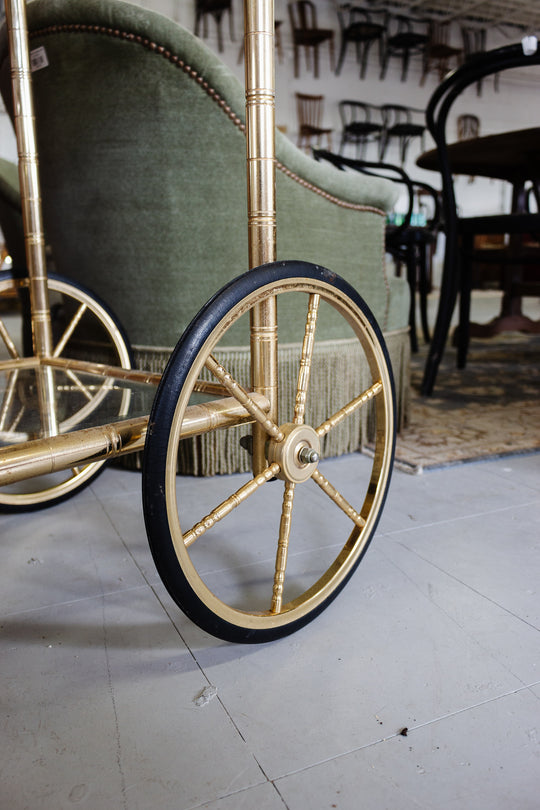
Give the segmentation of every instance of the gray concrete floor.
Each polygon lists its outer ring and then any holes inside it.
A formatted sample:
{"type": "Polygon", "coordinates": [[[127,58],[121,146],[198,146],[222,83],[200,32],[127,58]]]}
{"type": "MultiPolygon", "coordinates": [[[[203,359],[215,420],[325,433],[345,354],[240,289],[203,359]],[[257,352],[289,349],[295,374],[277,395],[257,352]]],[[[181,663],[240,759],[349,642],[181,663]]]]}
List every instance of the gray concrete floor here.
{"type": "MultiPolygon", "coordinates": [[[[180,612],[159,581],[148,547],[141,508],[140,475],[109,467],[90,487],[56,507],[24,515],[1,515],[1,669],[0,806],[10,810],[58,810],[80,806],[93,810],[180,810],[203,807],[215,810],[321,810],[334,807],[343,810],[537,810],[540,787],[540,454],[532,454],[433,471],[417,477],[395,472],[378,531],[361,565],[338,599],[309,626],[281,641],[255,646],[228,644],[203,633],[180,612]],[[199,694],[212,685],[216,696],[205,705],[196,705],[199,694]]],[[[355,455],[329,462],[337,482],[352,480],[365,460],[355,455]]]]}
{"type": "MultiPolygon", "coordinates": [[[[109,468],[87,489],[61,505],[23,516],[3,516],[0,567],[2,572],[1,667],[2,715],[0,805],[11,810],[85,807],[97,810],[210,807],[258,810],[320,808],[507,810],[537,808],[540,783],[540,458],[538,454],[456,467],[415,477],[395,472],[378,532],[357,572],[334,603],[316,620],[296,634],[276,642],[253,646],[227,644],[203,633],[178,610],[159,581],[148,549],[140,503],[140,474],[109,468]],[[196,706],[196,698],[211,684],[218,692],[207,705],[196,706]]],[[[333,461],[333,478],[350,480],[363,458],[351,456],[333,461]]]]}

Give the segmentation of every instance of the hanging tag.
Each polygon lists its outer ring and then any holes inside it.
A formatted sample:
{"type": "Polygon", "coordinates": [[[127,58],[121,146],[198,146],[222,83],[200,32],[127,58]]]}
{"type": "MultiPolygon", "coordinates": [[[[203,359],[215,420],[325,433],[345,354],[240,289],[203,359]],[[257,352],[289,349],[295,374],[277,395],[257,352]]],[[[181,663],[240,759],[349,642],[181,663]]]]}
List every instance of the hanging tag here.
{"type": "Polygon", "coordinates": [[[44,46],[40,46],[30,52],[30,61],[31,71],[34,72],[43,68],[47,67],[49,64],[45,48],[44,46]]]}

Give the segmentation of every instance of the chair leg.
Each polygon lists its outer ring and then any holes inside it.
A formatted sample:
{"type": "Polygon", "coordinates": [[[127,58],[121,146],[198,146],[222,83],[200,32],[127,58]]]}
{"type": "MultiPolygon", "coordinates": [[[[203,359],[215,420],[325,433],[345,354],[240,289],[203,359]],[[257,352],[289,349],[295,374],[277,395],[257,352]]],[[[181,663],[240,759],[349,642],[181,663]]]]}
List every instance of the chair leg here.
{"type": "Polygon", "coordinates": [[[299,48],[295,43],[294,48],[294,74],[295,78],[299,78],[299,48]]]}
{"type": "Polygon", "coordinates": [[[407,277],[410,293],[409,320],[410,338],[411,350],[414,354],[418,352],[418,344],[416,330],[416,271],[417,267],[415,246],[412,245],[407,248],[406,255],[406,267],[407,277]]]}
{"type": "Polygon", "coordinates": [[[366,73],[369,53],[371,42],[367,41],[369,42],[364,43],[361,64],[360,78],[364,80],[366,73]]]}
{"type": "Polygon", "coordinates": [[[459,323],[457,335],[457,367],[461,369],[465,368],[466,364],[469,343],[470,331],[469,325],[470,321],[471,287],[471,264],[467,257],[471,255],[474,242],[474,235],[463,239],[462,252],[460,264],[460,292],[459,315],[459,323]]]}
{"type": "Polygon", "coordinates": [[[385,78],[388,66],[389,58],[389,53],[381,51],[381,68],[379,77],[381,81],[385,78]]]}
{"type": "Polygon", "coordinates": [[[401,82],[405,82],[407,78],[410,56],[409,51],[405,50],[403,54],[402,61],[402,65],[401,82]]]}
{"type": "Polygon", "coordinates": [[[385,156],[388,144],[388,137],[386,133],[382,133],[380,138],[379,157],[379,161],[382,162],[385,156]]]}
{"type": "Polygon", "coordinates": [[[337,66],[335,71],[335,75],[339,75],[344,61],[348,43],[348,40],[344,37],[342,37],[341,45],[338,60],[337,66]]]}
{"type": "Polygon", "coordinates": [[[223,39],[221,23],[222,23],[222,13],[220,12],[215,15],[215,18],[217,30],[218,50],[220,53],[223,52],[223,39]]]}
{"type": "Polygon", "coordinates": [[[424,56],[423,65],[423,69],[422,74],[420,80],[420,86],[423,87],[424,85],[431,67],[431,61],[428,56],[424,56]]]}
{"type": "Polygon", "coordinates": [[[328,40],[329,48],[329,52],[330,70],[334,72],[335,66],[335,62],[334,45],[333,38],[332,38],[328,40]]]}
{"type": "Polygon", "coordinates": [[[424,340],[426,344],[430,343],[430,339],[427,311],[428,275],[428,254],[430,250],[424,243],[419,246],[418,277],[419,300],[422,331],[424,340]]]}
{"type": "Polygon", "coordinates": [[[402,137],[400,145],[401,165],[403,166],[405,163],[408,149],[409,141],[409,137],[402,137]]]}
{"type": "Polygon", "coordinates": [[[231,41],[231,42],[235,42],[235,40],[234,23],[233,16],[232,3],[228,10],[229,18],[229,33],[231,41]]]}
{"type": "Polygon", "coordinates": [[[317,44],[315,47],[314,45],[314,78],[318,78],[319,76],[319,48],[317,44]]]}
{"type": "Polygon", "coordinates": [[[437,316],[435,326],[425,367],[421,390],[422,395],[427,396],[432,394],[440,362],[442,358],[457,297],[458,286],[457,275],[455,271],[455,266],[457,259],[455,234],[447,233],[444,265],[437,316]]]}

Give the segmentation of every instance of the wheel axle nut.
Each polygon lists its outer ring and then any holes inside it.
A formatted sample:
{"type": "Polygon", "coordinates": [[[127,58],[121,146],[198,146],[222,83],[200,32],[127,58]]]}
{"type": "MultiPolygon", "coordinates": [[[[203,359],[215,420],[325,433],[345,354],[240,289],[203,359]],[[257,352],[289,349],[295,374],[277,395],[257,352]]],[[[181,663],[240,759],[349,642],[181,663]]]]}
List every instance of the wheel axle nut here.
{"type": "Polygon", "coordinates": [[[303,464],[310,464],[317,463],[320,457],[318,452],[314,448],[307,446],[302,446],[298,454],[299,461],[303,464]]]}

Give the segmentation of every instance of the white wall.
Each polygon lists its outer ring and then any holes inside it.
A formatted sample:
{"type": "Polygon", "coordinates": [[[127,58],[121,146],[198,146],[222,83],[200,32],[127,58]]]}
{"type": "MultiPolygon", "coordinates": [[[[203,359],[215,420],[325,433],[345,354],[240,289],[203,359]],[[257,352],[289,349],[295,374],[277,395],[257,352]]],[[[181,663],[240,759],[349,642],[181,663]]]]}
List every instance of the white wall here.
{"type": "MultiPolygon", "coordinates": [[[[283,21],[281,28],[284,54],[283,64],[276,59],[276,124],[287,127],[287,135],[296,140],[295,91],[322,94],[326,97],[324,126],[334,127],[333,149],[338,150],[340,127],[338,100],[350,98],[378,104],[393,102],[424,109],[437,83],[437,74],[430,75],[423,88],[419,86],[420,61],[411,61],[407,83],[401,83],[399,59],[392,59],[385,81],[379,81],[378,49],[373,45],[366,79],[360,80],[353,47],[349,46],[348,55],[339,77],[330,72],[327,45],[320,46],[320,79],[315,79],[307,71],[302,58],[300,79],[294,79],[292,47],[286,0],[275,0],[275,17],[283,21]]],[[[539,90],[532,77],[522,70],[507,74],[500,79],[500,92],[494,92],[492,78],[485,82],[482,97],[478,98],[474,87],[454,105],[453,120],[462,112],[472,112],[480,116],[483,135],[501,130],[537,125],[539,118],[539,90]]],[[[457,183],[458,202],[464,213],[504,210],[508,204],[510,190],[501,182],[477,178],[471,185],[466,178],[458,178],[457,183]]],[[[194,0],[133,0],[136,4],[165,14],[189,29],[194,30],[194,0]]],[[[242,0],[233,0],[236,41],[230,42],[227,16],[222,23],[226,51],[220,56],[243,82],[243,65],[238,63],[242,29],[242,0]]],[[[317,0],[319,26],[334,28],[336,59],[339,49],[339,29],[334,3],[330,0],[317,0]]],[[[2,109],[0,116],[0,156],[15,160],[16,150],[9,120],[2,109]]],[[[421,148],[420,142],[411,144],[405,168],[416,178],[438,185],[438,173],[422,171],[416,167],[415,160],[421,148]]],[[[521,34],[515,29],[497,30],[488,34],[488,48],[519,40],[521,34]]],[[[210,19],[208,44],[217,51],[214,22],[210,19]]],[[[389,149],[386,160],[397,161],[397,150],[389,149]]],[[[459,45],[459,29],[455,27],[453,44],[459,45]]],[[[433,145],[428,134],[425,141],[426,150],[433,145]]],[[[374,148],[366,157],[376,159],[374,148]]]]}

